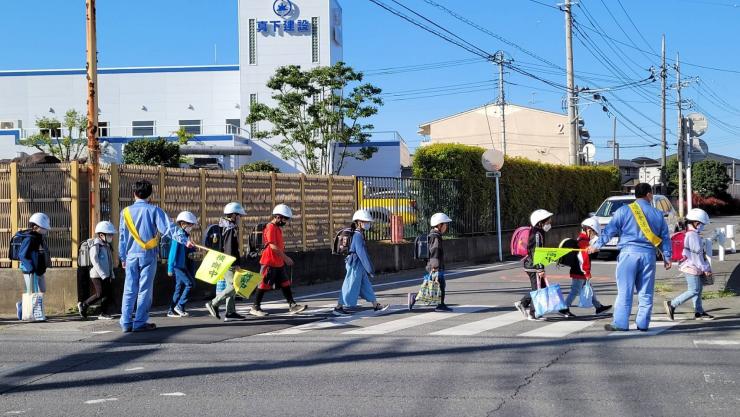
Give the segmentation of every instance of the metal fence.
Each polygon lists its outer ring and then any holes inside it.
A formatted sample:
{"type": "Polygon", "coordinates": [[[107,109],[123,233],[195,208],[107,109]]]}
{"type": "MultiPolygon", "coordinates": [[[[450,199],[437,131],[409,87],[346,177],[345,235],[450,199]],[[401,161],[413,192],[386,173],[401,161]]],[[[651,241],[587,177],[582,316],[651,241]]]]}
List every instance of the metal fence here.
{"type": "Polygon", "coordinates": [[[449,229],[452,236],[459,236],[489,233],[495,231],[495,201],[482,201],[474,196],[467,196],[463,194],[461,182],[456,180],[445,180],[378,177],[357,177],[357,206],[370,212],[375,220],[372,229],[367,234],[368,240],[384,240],[391,239],[392,229],[392,218],[396,216],[403,220],[403,238],[412,239],[420,234],[428,232],[430,228],[429,220],[435,212],[444,212],[454,220],[449,229]]]}

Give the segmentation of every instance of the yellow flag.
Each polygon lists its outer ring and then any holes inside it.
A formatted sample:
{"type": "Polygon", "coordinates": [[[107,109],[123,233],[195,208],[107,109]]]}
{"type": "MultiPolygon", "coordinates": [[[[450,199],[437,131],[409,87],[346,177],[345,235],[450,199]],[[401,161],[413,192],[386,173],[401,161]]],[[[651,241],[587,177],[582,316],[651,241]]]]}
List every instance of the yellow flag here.
{"type": "Polygon", "coordinates": [[[262,276],[258,273],[241,269],[237,269],[234,275],[233,285],[236,292],[238,294],[245,298],[249,298],[257,286],[262,281],[262,276]]]}
{"type": "Polygon", "coordinates": [[[535,265],[548,265],[554,263],[563,256],[571,252],[575,251],[579,251],[581,249],[563,248],[551,248],[537,247],[534,252],[533,263],[535,265]]]}
{"type": "Polygon", "coordinates": [[[229,268],[236,260],[236,258],[213,250],[209,250],[203,260],[195,275],[196,278],[211,284],[215,284],[222,279],[229,268]]]}

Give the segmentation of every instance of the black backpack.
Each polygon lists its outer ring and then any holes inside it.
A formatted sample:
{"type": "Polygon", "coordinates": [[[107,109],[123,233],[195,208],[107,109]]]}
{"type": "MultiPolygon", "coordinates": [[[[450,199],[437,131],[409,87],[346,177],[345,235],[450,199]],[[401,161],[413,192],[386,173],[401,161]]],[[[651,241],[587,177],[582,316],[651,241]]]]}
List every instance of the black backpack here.
{"type": "MultiPolygon", "coordinates": [[[[577,268],[581,265],[578,259],[578,252],[574,251],[568,253],[560,258],[557,262],[557,266],[566,266],[570,268],[577,268]]],[[[566,238],[559,243],[559,248],[566,248],[577,249],[579,248],[577,240],[572,238],[566,238]]]]}
{"type": "Polygon", "coordinates": [[[207,248],[215,250],[220,252],[223,251],[223,243],[222,228],[217,224],[212,224],[207,227],[203,239],[203,243],[207,248]]]}
{"type": "Polygon", "coordinates": [[[336,234],[333,242],[331,255],[347,256],[350,254],[350,250],[354,233],[354,231],[350,228],[343,228],[336,234]]]}
{"type": "Polygon", "coordinates": [[[253,229],[251,233],[249,234],[247,251],[250,257],[255,257],[261,255],[265,248],[263,241],[263,233],[267,223],[258,223],[253,229]]]}
{"type": "Polygon", "coordinates": [[[429,253],[429,235],[427,234],[417,236],[414,242],[414,254],[413,258],[416,260],[428,260],[430,256],[429,253]]]}
{"type": "Polygon", "coordinates": [[[28,232],[29,234],[30,229],[24,229],[16,232],[11,238],[9,248],[9,259],[12,261],[19,261],[19,255],[20,249],[25,239],[29,237],[28,232]]]}

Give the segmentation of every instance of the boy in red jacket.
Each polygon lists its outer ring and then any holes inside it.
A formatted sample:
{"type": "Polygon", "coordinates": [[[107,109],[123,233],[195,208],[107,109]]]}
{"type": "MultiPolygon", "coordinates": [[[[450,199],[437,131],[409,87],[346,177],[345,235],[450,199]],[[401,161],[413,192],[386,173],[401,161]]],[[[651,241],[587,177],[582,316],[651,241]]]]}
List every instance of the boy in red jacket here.
{"type": "MultiPolygon", "coordinates": [[[[576,297],[581,294],[585,285],[591,278],[591,266],[590,255],[584,250],[590,246],[591,240],[597,239],[600,231],[600,225],[598,221],[594,216],[585,220],[581,224],[582,229],[576,241],[569,239],[561,246],[581,249],[581,251],[569,253],[561,262],[571,267],[570,274],[572,279],[570,291],[565,301],[566,305],[569,307],[576,297]]],[[[613,306],[600,304],[594,292],[592,299],[592,303],[595,309],[596,314],[600,314],[609,310],[613,306]]],[[[564,317],[576,317],[568,308],[559,311],[564,317]]]]}

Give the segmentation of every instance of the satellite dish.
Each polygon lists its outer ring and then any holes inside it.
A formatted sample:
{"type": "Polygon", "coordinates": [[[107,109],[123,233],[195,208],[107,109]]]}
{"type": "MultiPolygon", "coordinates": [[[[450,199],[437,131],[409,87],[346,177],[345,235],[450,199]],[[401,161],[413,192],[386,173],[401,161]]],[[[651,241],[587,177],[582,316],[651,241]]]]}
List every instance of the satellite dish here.
{"type": "Polygon", "coordinates": [[[708,121],[705,116],[699,113],[692,113],[686,116],[689,121],[688,126],[690,133],[691,137],[698,137],[703,135],[706,131],[708,127],[708,121]]]}
{"type": "Polygon", "coordinates": [[[587,144],[583,146],[583,153],[587,162],[589,162],[589,163],[593,161],[596,154],[596,148],[594,144],[592,143],[587,143],[587,144]]]}
{"type": "Polygon", "coordinates": [[[484,152],[481,158],[481,162],[485,170],[491,172],[500,171],[504,163],[504,155],[501,151],[494,149],[489,149],[484,152]]]}

